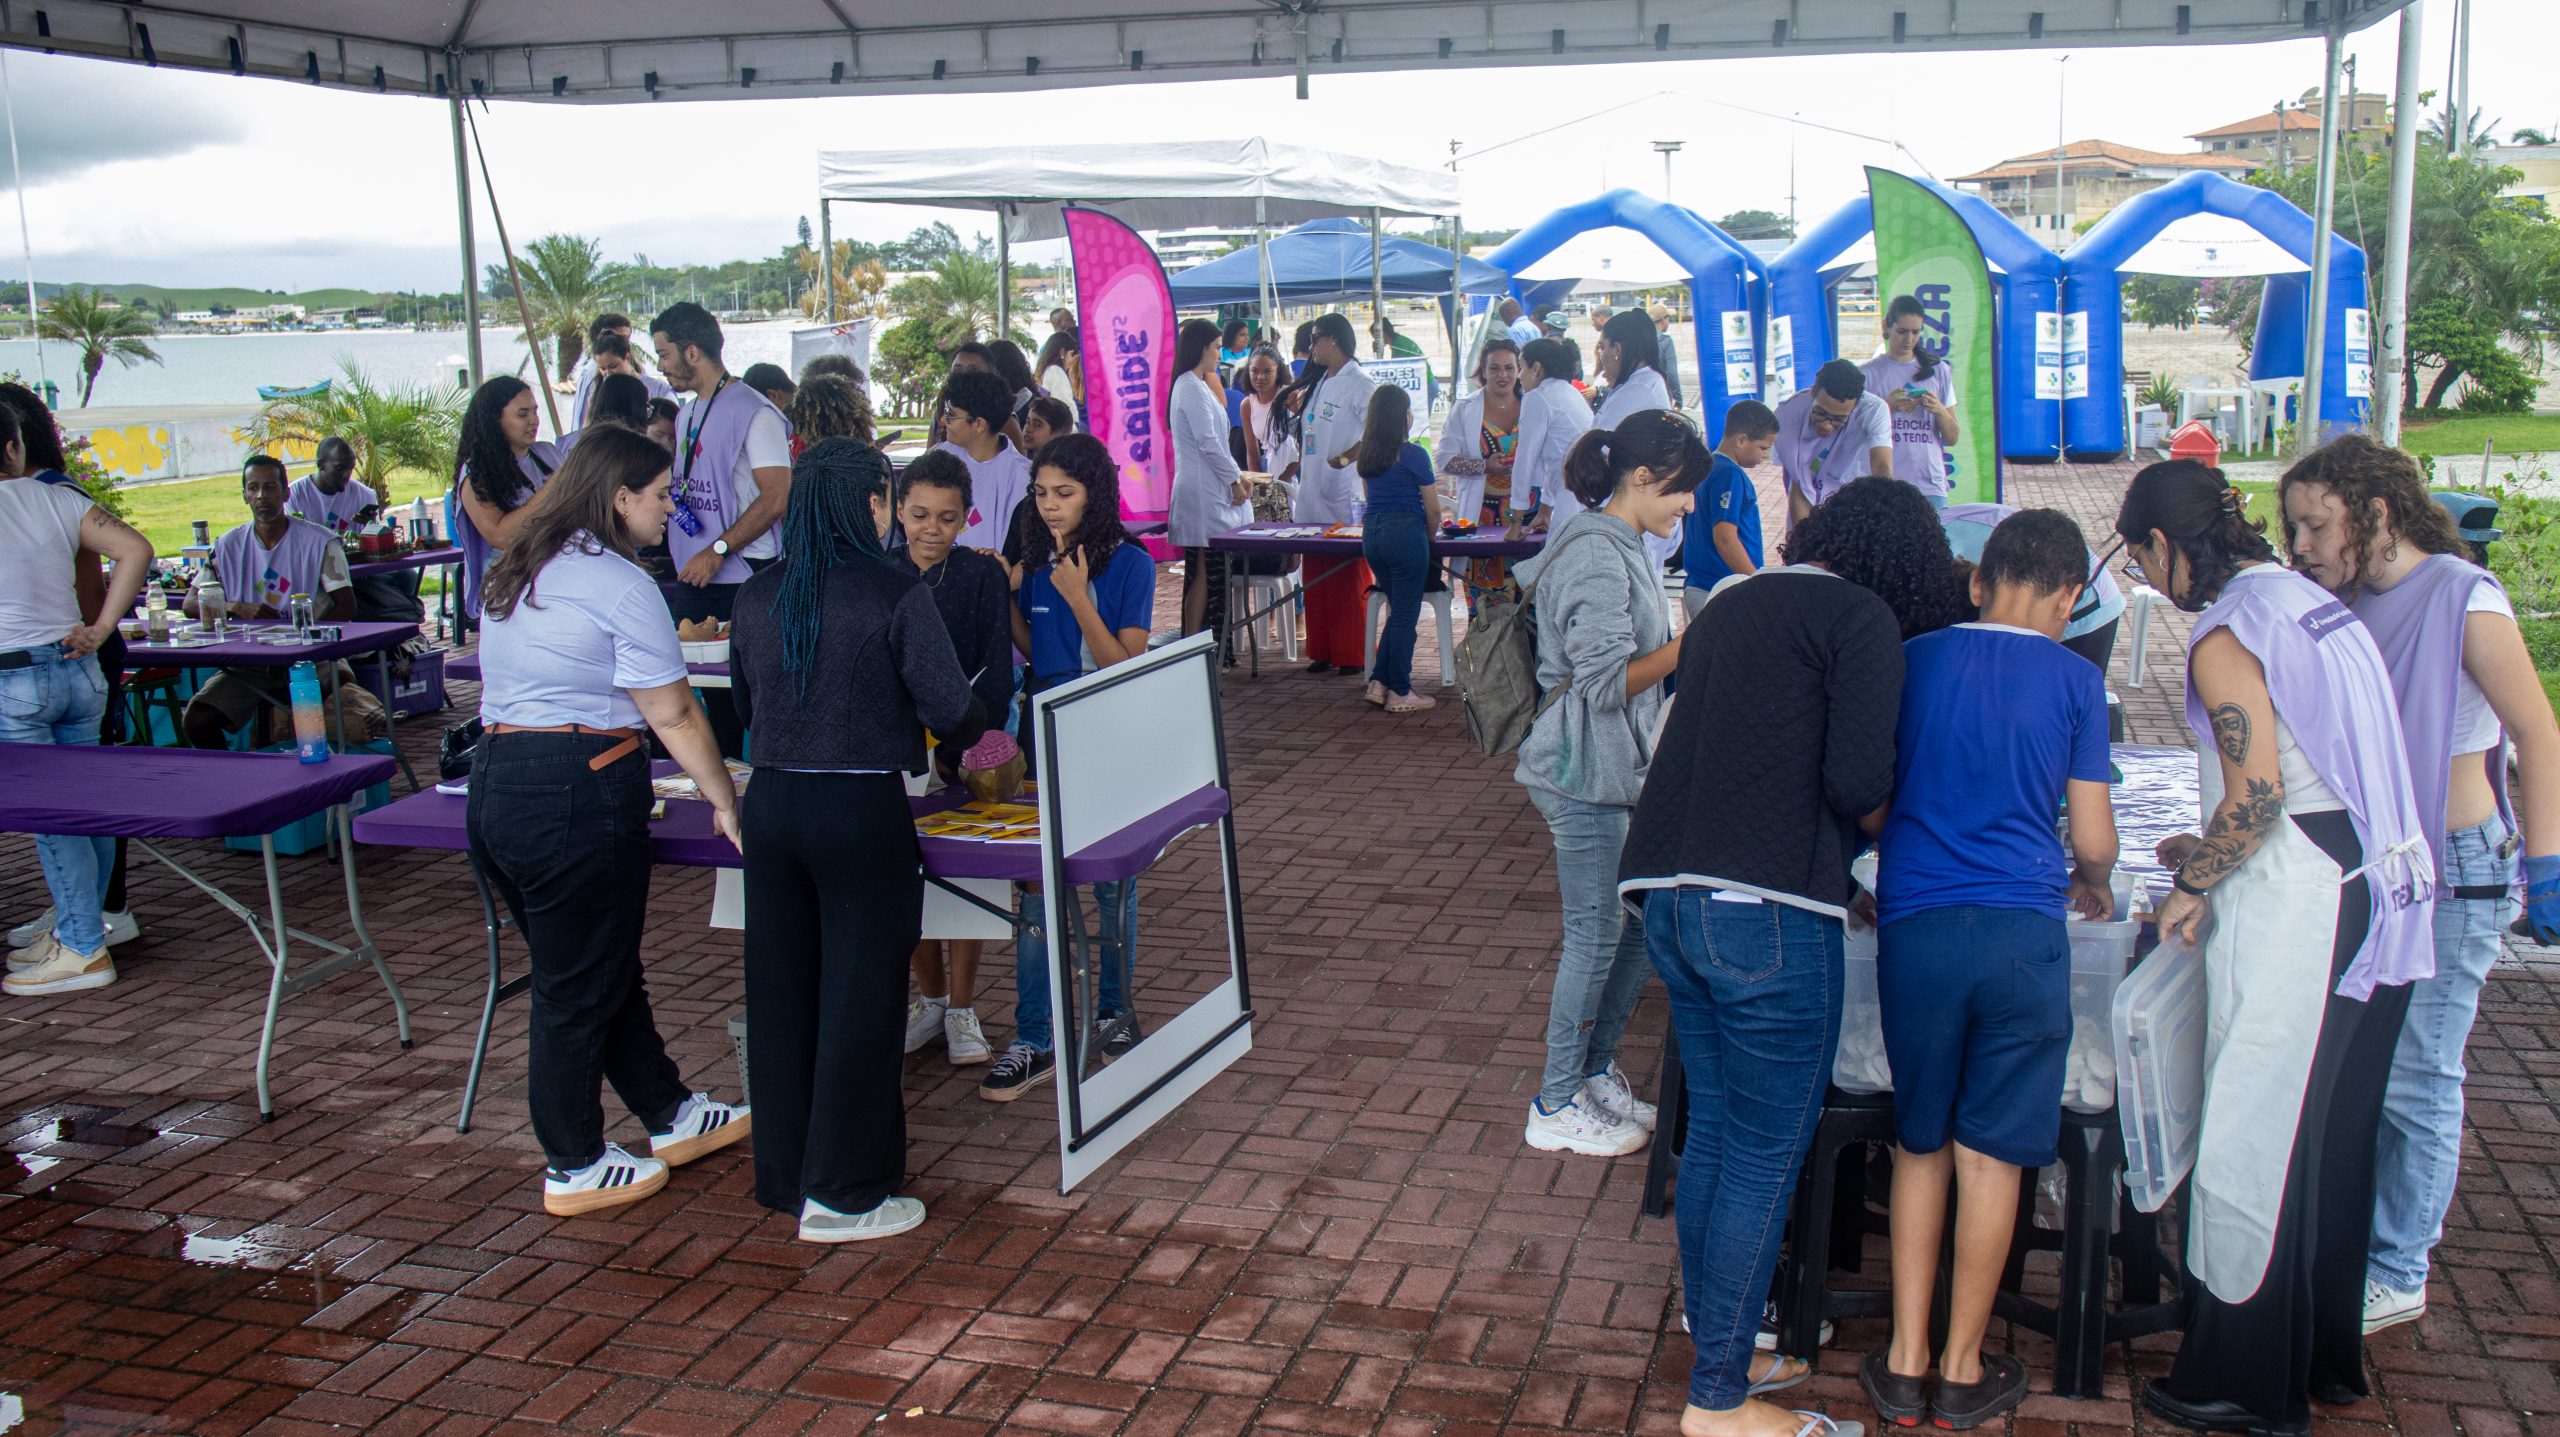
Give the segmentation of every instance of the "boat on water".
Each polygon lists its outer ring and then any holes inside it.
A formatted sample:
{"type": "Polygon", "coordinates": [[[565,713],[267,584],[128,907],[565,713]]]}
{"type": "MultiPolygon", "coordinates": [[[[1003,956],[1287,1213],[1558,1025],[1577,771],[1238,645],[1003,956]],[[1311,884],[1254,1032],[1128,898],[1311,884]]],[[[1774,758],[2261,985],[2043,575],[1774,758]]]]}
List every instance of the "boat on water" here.
{"type": "Polygon", "coordinates": [[[256,391],[262,401],[315,398],[329,392],[332,381],[325,379],[317,383],[301,387],[257,386],[256,391]]]}

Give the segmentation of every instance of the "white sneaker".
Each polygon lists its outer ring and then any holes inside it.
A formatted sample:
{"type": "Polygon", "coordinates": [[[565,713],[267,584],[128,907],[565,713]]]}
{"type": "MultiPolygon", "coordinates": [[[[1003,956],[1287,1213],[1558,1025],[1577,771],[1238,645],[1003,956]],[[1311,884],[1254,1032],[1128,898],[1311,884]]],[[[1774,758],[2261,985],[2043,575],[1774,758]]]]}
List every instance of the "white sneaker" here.
{"type": "Polygon", "coordinates": [[[617,1144],[608,1144],[600,1160],[574,1172],[546,1168],[544,1182],[544,1209],[554,1216],[574,1216],[630,1203],[658,1192],[668,1183],[669,1165],[654,1157],[634,1157],[617,1144]]]}
{"type": "Polygon", "coordinates": [[[811,1199],[805,1199],[797,1233],[801,1240],[816,1243],[841,1243],[883,1238],[905,1233],[920,1225],[927,1217],[925,1205],[915,1198],[892,1195],[869,1212],[858,1214],[840,1214],[811,1199]]]}
{"type": "Polygon", "coordinates": [[[1543,1113],[1533,1099],[1524,1135],[1529,1146],[1540,1151],[1562,1151],[1598,1156],[1617,1156],[1639,1151],[1648,1143],[1650,1134],[1589,1101],[1588,1089],[1554,1114],[1543,1113]]]}
{"type": "Polygon", "coordinates": [[[2416,1291],[2403,1291],[2391,1288],[2369,1278],[2366,1284],[2363,1314],[2363,1333],[2369,1336],[2393,1326],[2421,1318],[2426,1310],[2426,1295],[2423,1287],[2416,1291]]]}
{"type": "MultiPolygon", "coordinates": [[[[11,930],[9,934],[11,967],[29,967],[33,960],[25,955],[41,940],[50,936],[56,920],[57,910],[49,907],[35,920],[11,930]]],[[[105,946],[112,948],[132,942],[139,937],[138,923],[131,911],[102,913],[105,946]]]]}
{"type": "Polygon", "coordinates": [[[751,1108],[744,1105],[725,1105],[698,1091],[683,1102],[667,1132],[651,1134],[651,1154],[671,1167],[684,1165],[748,1136],[752,1130],[751,1108]]]}
{"type": "Polygon", "coordinates": [[[37,945],[25,951],[23,965],[18,954],[13,954],[10,969],[0,989],[13,996],[43,996],[101,988],[115,983],[117,975],[109,950],[103,945],[93,953],[82,954],[70,948],[48,933],[37,945]]]}
{"type": "Polygon", "coordinates": [[[969,1066],[987,1062],[992,1055],[991,1047],[983,1032],[981,1022],[974,1009],[955,1009],[945,1011],[942,1030],[949,1060],[954,1066],[969,1066]]]}
{"type": "Polygon", "coordinates": [[[1615,1116],[1650,1133],[1656,1129],[1657,1107],[1635,1098],[1622,1067],[1613,1060],[1602,1073],[1586,1078],[1584,1095],[1615,1116]]]}
{"type": "Polygon", "coordinates": [[[944,1036],[946,1031],[944,1018],[948,1008],[947,1000],[938,1002],[919,997],[910,1001],[905,1031],[903,1052],[910,1055],[919,1051],[935,1038],[944,1036]]]}

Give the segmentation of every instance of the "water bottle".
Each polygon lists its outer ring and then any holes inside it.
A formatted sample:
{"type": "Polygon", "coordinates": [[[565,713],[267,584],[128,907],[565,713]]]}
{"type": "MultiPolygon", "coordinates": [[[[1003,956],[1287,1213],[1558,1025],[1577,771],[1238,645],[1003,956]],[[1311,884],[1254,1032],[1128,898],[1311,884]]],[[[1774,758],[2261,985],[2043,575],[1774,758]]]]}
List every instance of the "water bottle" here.
{"type": "Polygon", "coordinates": [[[292,664],[289,682],[297,756],[300,762],[307,764],[325,762],[330,756],[322,704],[322,692],[315,665],[307,660],[292,664]]]}
{"type": "Polygon", "coordinates": [[[227,600],[212,556],[208,555],[199,571],[193,592],[200,621],[218,638],[226,636],[230,617],[227,600]]]}
{"type": "Polygon", "coordinates": [[[169,636],[166,593],[157,581],[147,583],[144,603],[146,636],[150,642],[164,642],[169,636]]]}
{"type": "Polygon", "coordinates": [[[428,516],[427,499],[422,495],[413,500],[408,525],[409,534],[413,543],[423,546],[433,536],[428,516]]]}

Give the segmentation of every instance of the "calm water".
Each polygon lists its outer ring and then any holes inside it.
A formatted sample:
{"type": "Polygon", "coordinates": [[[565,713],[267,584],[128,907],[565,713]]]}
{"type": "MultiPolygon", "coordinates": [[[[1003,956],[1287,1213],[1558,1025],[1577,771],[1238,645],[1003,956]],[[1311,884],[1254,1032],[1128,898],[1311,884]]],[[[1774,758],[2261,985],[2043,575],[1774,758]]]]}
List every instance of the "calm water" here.
{"type": "MultiPolygon", "coordinates": [[[[350,357],[377,383],[404,385],[450,382],[459,364],[446,361],[464,352],[466,336],[458,330],[424,332],[387,330],[227,335],[163,335],[149,341],[165,362],[124,369],[111,360],[101,374],[91,403],[98,406],[225,404],[255,406],[257,385],[295,387],[337,376],[342,358],[350,357]]],[[[792,322],[729,326],[725,361],[734,373],[762,360],[788,365],[792,322]]],[[[530,381],[534,374],[514,329],[485,329],[483,363],[490,374],[518,370],[530,381]]],[[[47,376],[62,389],[64,407],[76,405],[77,350],[68,344],[48,341],[43,346],[47,376]]],[[[35,345],[26,340],[0,341],[0,370],[17,370],[31,385],[37,379],[35,345]]],[[[546,346],[545,362],[555,354],[546,346]]]]}

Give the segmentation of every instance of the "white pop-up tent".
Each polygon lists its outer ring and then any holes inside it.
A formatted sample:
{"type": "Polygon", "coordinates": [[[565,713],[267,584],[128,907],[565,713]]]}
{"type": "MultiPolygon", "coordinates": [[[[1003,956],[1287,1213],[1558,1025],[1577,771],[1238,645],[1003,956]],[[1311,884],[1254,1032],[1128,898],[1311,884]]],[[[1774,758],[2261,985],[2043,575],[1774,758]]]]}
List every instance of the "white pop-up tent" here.
{"type": "MultiPolygon", "coordinates": [[[[1313,219],[1354,216],[1369,220],[1373,242],[1383,217],[1455,217],[1460,189],[1454,172],[1403,166],[1363,157],[1257,139],[821,152],[818,157],[821,227],[831,251],[833,202],[896,203],[990,211],[1000,215],[1000,326],[1010,318],[1010,242],[1052,239],[1064,235],[1061,207],[1070,204],[1105,210],[1137,230],[1200,226],[1255,229],[1260,236],[1313,219]]],[[[1270,313],[1266,250],[1265,313],[1270,313]]]]}

